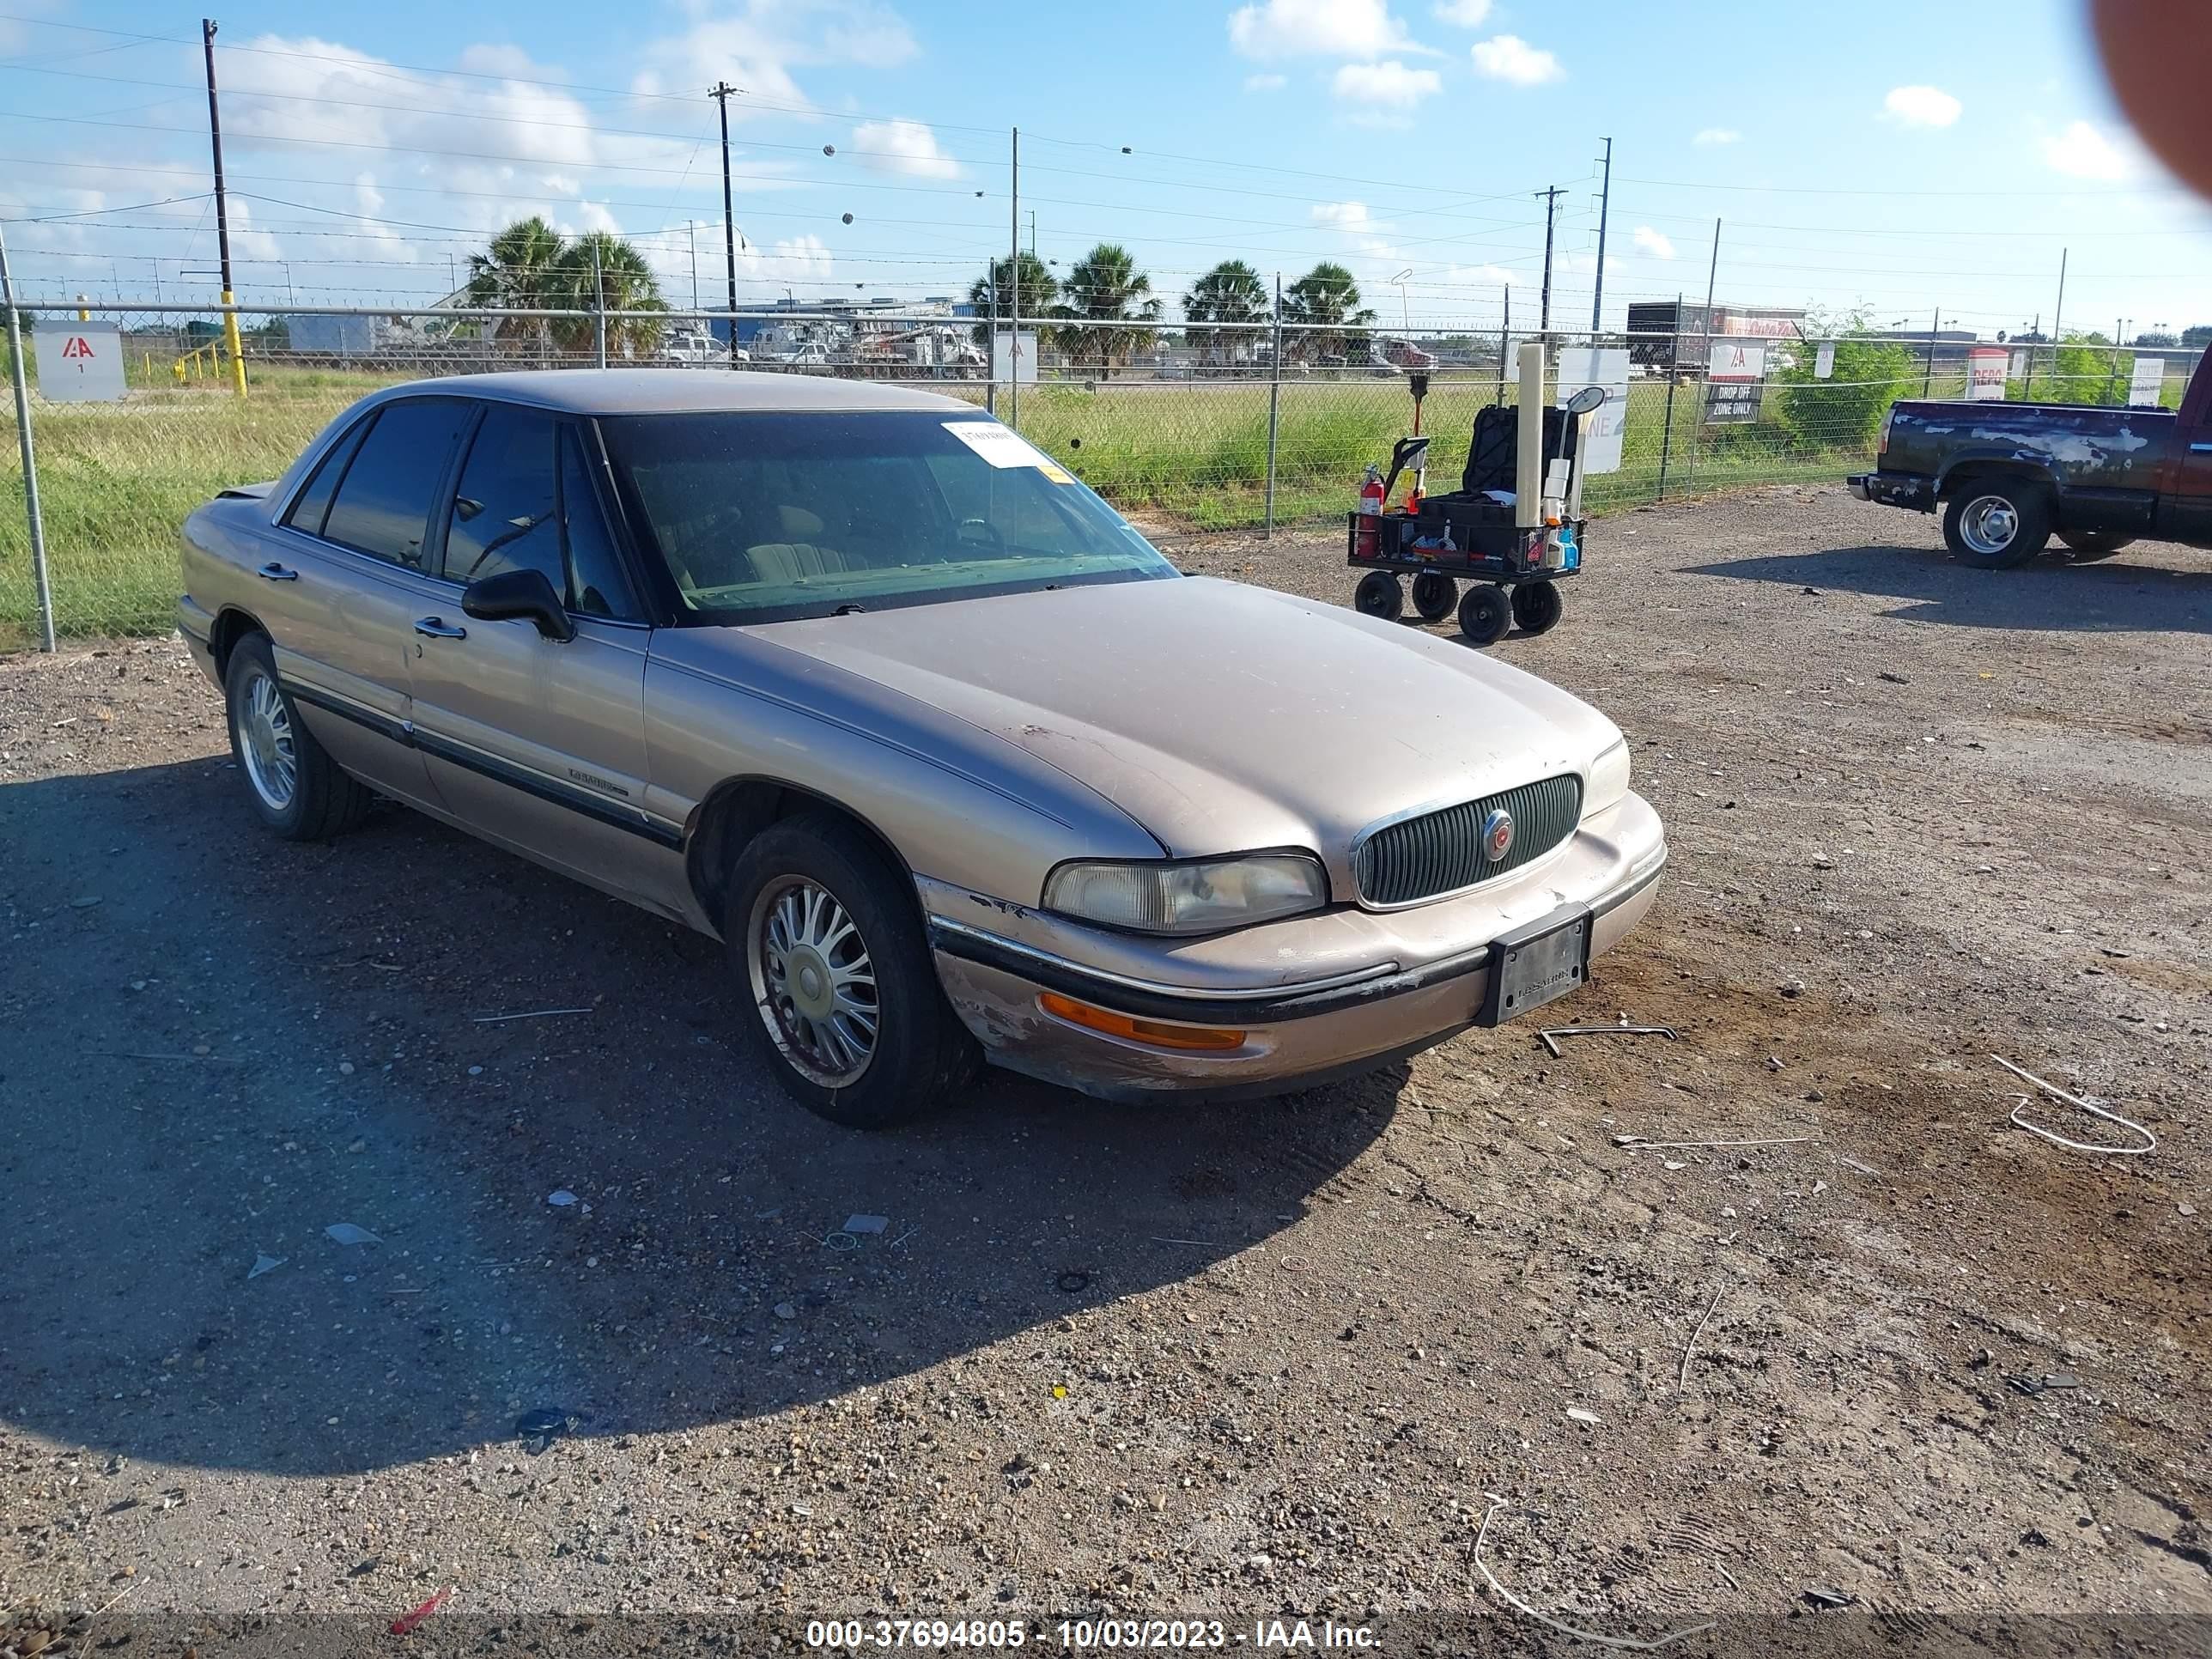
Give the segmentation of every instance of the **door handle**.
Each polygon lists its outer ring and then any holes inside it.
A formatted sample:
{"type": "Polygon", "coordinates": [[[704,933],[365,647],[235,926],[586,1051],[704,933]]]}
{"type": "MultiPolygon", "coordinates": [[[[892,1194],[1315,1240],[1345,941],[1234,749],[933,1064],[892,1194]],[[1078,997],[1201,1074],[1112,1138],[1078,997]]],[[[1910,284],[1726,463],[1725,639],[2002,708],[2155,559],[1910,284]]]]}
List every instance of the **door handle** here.
{"type": "Polygon", "coordinates": [[[274,581],[291,581],[298,580],[298,572],[273,561],[258,567],[255,574],[263,579],[274,581]]]}
{"type": "Polygon", "coordinates": [[[465,638],[467,630],[463,627],[447,624],[440,617],[434,616],[417,619],[413,625],[415,633],[429,637],[457,640],[465,638]]]}

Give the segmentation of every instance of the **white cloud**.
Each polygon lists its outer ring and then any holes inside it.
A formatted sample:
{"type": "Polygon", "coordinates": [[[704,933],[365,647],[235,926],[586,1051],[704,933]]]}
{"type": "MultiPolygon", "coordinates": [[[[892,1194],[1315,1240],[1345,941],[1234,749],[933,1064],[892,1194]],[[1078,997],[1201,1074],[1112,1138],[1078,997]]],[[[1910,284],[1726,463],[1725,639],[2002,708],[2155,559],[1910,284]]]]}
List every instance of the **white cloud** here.
{"type": "Polygon", "coordinates": [[[933,129],[923,123],[903,118],[865,122],[853,130],[853,146],[861,164],[876,171],[919,178],[950,179],[962,176],[958,160],[940,151],[933,129]]]}
{"type": "Polygon", "coordinates": [[[808,234],[796,238],[780,240],[766,251],[753,244],[739,252],[738,264],[741,280],[817,283],[829,280],[835,272],[834,258],[825,244],[815,234],[808,234]]]}
{"type": "Polygon", "coordinates": [[[1367,60],[1413,47],[1400,21],[1389,15],[1386,0],[1255,0],[1230,14],[1228,30],[1232,48],[1245,57],[1263,60],[1298,56],[1326,56],[1367,60]]]}
{"type": "Polygon", "coordinates": [[[1434,15],[1443,21],[1459,27],[1472,28],[1479,27],[1486,21],[1492,8],[1492,0],[1441,0],[1433,9],[1434,15]]]}
{"type": "Polygon", "coordinates": [[[1375,222],[1366,204],[1355,200],[1314,204],[1310,210],[1310,216],[1316,222],[1349,230],[1362,230],[1372,228],[1375,222]]]}
{"type": "Polygon", "coordinates": [[[1332,94],[1351,120],[1360,125],[1389,127],[1409,126],[1419,103],[1442,90],[1442,78],[1436,70],[1410,69],[1395,59],[1373,64],[1347,64],[1339,67],[1332,79],[1332,94]]]}
{"type": "Polygon", "coordinates": [[[1475,266],[1450,265],[1437,280],[1446,288],[1490,287],[1510,287],[1516,283],[1528,284],[1530,280],[1527,275],[1492,264],[1486,264],[1475,266]]]}
{"type": "Polygon", "coordinates": [[[1708,127],[1699,131],[1693,136],[1692,143],[1700,146],[1717,146],[1734,144],[1741,141],[1742,135],[1739,131],[1729,128],[1708,127]]]}
{"type": "Polygon", "coordinates": [[[2141,175],[2147,170],[2147,159],[2139,143],[2127,132],[2100,127],[2087,120],[2076,119],[2057,134],[2042,139],[2041,152],[2045,163],[2056,171],[2070,177],[2115,183],[2141,175]]]}
{"type": "Polygon", "coordinates": [[[1958,98],[1934,86],[1906,85],[1893,88],[1886,96],[1883,108],[1887,118],[1903,126],[1919,128],[1944,128],[1954,125],[1961,116],[1963,106],[1958,98]]]}
{"type": "Polygon", "coordinates": [[[1279,90],[1287,84],[1287,77],[1280,74],[1272,73],[1255,73],[1247,76],[1243,84],[1247,92],[1261,92],[1279,90]]]}
{"type": "Polygon", "coordinates": [[[872,0],[740,0],[728,13],[711,13],[703,3],[684,7],[695,21],[688,31],[649,43],[643,54],[647,61],[633,87],[694,86],[708,72],[744,89],[744,95],[727,100],[732,123],[757,112],[778,113],[813,106],[794,76],[794,70],[854,66],[875,69],[892,68],[913,58],[920,49],[897,12],[872,0]]]}
{"type": "Polygon", "coordinates": [[[1481,76],[1526,87],[1559,79],[1565,73],[1555,55],[1551,51],[1533,47],[1517,35],[1501,34],[1477,43],[1470,50],[1475,68],[1481,76]]]}
{"type": "Polygon", "coordinates": [[[1638,226],[1634,230],[1632,240],[1633,246],[1639,251],[1662,260],[1671,259],[1675,257],[1675,249],[1670,239],[1650,226],[1638,226]]]}

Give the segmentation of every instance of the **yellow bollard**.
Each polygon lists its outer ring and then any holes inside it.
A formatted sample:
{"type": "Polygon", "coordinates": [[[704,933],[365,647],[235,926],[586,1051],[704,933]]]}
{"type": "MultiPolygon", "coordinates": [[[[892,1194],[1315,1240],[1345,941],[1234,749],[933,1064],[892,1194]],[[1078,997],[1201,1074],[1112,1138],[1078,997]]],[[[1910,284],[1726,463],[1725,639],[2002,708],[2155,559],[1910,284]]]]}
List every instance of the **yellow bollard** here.
{"type": "MultiPolygon", "coordinates": [[[[226,310],[224,321],[225,340],[231,359],[231,376],[235,393],[241,398],[246,396],[246,384],[240,337],[235,311],[226,310]]],[[[222,293],[222,303],[226,307],[234,303],[232,293],[227,288],[222,293]]]]}

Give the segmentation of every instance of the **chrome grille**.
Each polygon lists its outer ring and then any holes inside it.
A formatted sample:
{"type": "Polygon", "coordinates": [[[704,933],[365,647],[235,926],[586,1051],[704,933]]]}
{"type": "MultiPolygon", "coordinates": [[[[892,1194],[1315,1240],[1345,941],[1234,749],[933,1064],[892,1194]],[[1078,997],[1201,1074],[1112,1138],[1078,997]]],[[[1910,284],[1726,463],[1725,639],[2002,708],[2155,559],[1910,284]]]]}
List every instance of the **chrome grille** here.
{"type": "Polygon", "coordinates": [[[1583,780],[1570,772],[1381,827],[1368,834],[1354,851],[1354,875],[1363,901],[1373,906],[1407,905],[1455,892],[1510,872],[1549,852],[1573,832],[1579,817],[1583,780]],[[1491,812],[1501,808],[1511,815],[1516,828],[1513,842],[1504,858],[1493,862],[1484,855],[1481,830],[1491,812]]]}

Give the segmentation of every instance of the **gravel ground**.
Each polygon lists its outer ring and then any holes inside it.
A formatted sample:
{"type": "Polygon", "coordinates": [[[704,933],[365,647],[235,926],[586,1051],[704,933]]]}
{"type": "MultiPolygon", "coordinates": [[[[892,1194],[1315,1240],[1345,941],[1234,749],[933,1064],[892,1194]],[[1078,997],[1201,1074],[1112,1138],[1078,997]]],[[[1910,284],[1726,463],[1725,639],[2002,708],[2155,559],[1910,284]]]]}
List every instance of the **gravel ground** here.
{"type": "MultiPolygon", "coordinates": [[[[1632,735],[1638,784],[1666,817],[1674,857],[1658,906],[1558,1018],[1672,1024],[1680,1038],[1587,1039],[1553,1060],[1524,1028],[1467,1035],[1382,1075],[1267,1103],[1111,1108],[1001,1075],[927,1127],[873,1139],[829,1129],[788,1103],[737,1043],[721,957],[708,943],[396,809],[330,847],[279,845],[252,828],[228,761],[218,700],[173,640],[0,662],[0,1160],[8,1265],[0,1273],[0,1607],[97,1608],[116,1638],[189,1612],[236,1634],[266,1613],[394,1616],[452,1586],[438,1629],[529,1613],[1054,1615],[1451,1615],[1507,1638],[1530,1632],[1483,1581],[1592,1630],[1656,1633],[1709,1611],[1784,1615],[1821,1586],[1905,1618],[2002,1612],[2212,1613],[2209,1143],[2193,1110],[2212,1068],[2212,556],[2146,544],[2102,563],[1984,575],[1948,562],[1928,520],[1792,489],[1605,520],[1557,631],[1494,648],[1603,706],[1632,735]],[[2160,1138],[2148,1158],[2083,1156],[2008,1126],[2015,1087],[1989,1054],[2109,1100],[2160,1138]],[[517,1438],[520,1413],[565,1418],[550,1443],[517,1438]],[[839,1235],[854,1212],[889,1217],[882,1234],[839,1235]]],[[[1333,537],[1178,544],[1186,567],[1347,600],[1333,537]]],[[[2037,1112],[2071,1134],[2105,1127],[2052,1101],[2037,1112]]]]}

